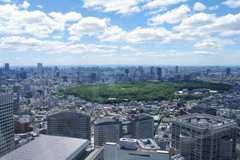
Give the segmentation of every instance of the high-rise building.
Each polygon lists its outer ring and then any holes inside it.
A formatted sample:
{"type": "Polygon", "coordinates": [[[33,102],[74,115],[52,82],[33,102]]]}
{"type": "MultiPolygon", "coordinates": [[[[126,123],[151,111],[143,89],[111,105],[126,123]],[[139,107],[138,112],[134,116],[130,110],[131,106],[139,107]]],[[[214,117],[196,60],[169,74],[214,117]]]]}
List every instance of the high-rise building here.
{"type": "Polygon", "coordinates": [[[162,68],[158,67],[157,70],[158,80],[162,80],[162,68]]]}
{"type": "Polygon", "coordinates": [[[150,70],[151,68],[151,75],[154,75],[154,66],[151,66],[150,70]]]}
{"type": "Polygon", "coordinates": [[[5,63],[5,72],[9,72],[9,63],[5,63]]]}
{"type": "Polygon", "coordinates": [[[179,154],[185,157],[190,157],[191,160],[210,160],[216,159],[214,160],[223,159],[231,159],[236,147],[236,129],[237,125],[233,120],[206,114],[195,114],[180,116],[173,119],[172,126],[172,141],[171,146],[175,154],[179,154]]]}
{"type": "Polygon", "coordinates": [[[231,68],[227,68],[226,73],[228,75],[232,74],[231,73],[231,68]]]}
{"type": "Polygon", "coordinates": [[[238,75],[240,75],[240,68],[238,68],[238,75]]]}
{"type": "Polygon", "coordinates": [[[22,79],[27,79],[27,73],[28,72],[24,71],[22,73],[22,79]]]}
{"type": "Polygon", "coordinates": [[[63,77],[63,82],[68,82],[68,80],[67,76],[63,76],[62,79],[63,77]]]}
{"type": "Polygon", "coordinates": [[[24,84],[23,85],[24,89],[24,93],[31,91],[31,84],[30,83],[26,83],[24,84]]]}
{"type": "Polygon", "coordinates": [[[138,139],[148,138],[152,138],[153,140],[154,134],[154,121],[153,117],[146,115],[138,115],[131,118],[130,119],[131,123],[132,121],[133,127],[132,131],[133,133],[133,138],[138,139]]]}
{"type": "Polygon", "coordinates": [[[91,73],[91,81],[96,81],[97,80],[97,76],[96,73],[91,73]]]}
{"type": "Polygon", "coordinates": [[[165,151],[161,150],[159,146],[151,139],[136,139],[124,138],[119,139],[119,143],[115,143],[109,142],[104,143],[104,159],[109,160],[157,160],[169,160],[170,158],[169,151],[165,151]]]}
{"type": "Polygon", "coordinates": [[[108,142],[118,142],[121,137],[122,129],[122,124],[119,122],[115,120],[111,119],[102,119],[100,120],[96,120],[94,123],[94,145],[97,146],[103,146],[103,143],[108,142]]]}
{"type": "Polygon", "coordinates": [[[127,76],[128,78],[129,70],[130,69],[125,69],[125,73],[127,76]]]}
{"type": "Polygon", "coordinates": [[[178,67],[179,66],[175,66],[175,74],[178,75],[179,74],[178,67]]]}
{"type": "Polygon", "coordinates": [[[0,122],[0,156],[1,156],[13,150],[14,148],[15,143],[14,140],[14,136],[13,117],[13,113],[12,98],[12,94],[8,93],[1,93],[0,91],[0,115],[1,113],[0,122]]]}
{"type": "Polygon", "coordinates": [[[47,124],[48,128],[47,133],[48,135],[63,136],[70,137],[81,138],[90,140],[91,129],[90,124],[90,116],[78,112],[74,110],[72,111],[68,111],[55,113],[47,117],[47,124]]]}
{"type": "Polygon", "coordinates": [[[42,74],[43,72],[43,70],[42,63],[37,63],[37,70],[38,74],[42,74]]]}
{"type": "Polygon", "coordinates": [[[3,68],[0,68],[0,77],[3,73],[3,68]]]}

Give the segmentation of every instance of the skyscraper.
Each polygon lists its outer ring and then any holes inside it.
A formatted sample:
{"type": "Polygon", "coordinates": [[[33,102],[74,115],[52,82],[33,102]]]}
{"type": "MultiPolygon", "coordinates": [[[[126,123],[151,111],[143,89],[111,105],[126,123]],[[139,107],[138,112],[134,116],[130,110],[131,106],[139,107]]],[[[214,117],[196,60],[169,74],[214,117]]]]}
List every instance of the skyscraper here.
{"type": "Polygon", "coordinates": [[[37,63],[37,70],[38,74],[42,74],[43,72],[42,63],[37,63]]]}
{"type": "Polygon", "coordinates": [[[62,79],[63,77],[63,82],[68,82],[68,80],[67,76],[63,76],[62,79]]]}
{"type": "Polygon", "coordinates": [[[171,147],[177,152],[186,157],[191,157],[191,160],[211,160],[215,159],[217,160],[221,158],[224,159],[231,159],[233,154],[236,147],[236,130],[237,124],[232,120],[210,115],[206,114],[195,114],[180,116],[174,119],[172,125],[172,142],[171,147]]]}
{"type": "Polygon", "coordinates": [[[151,66],[151,75],[154,75],[154,66],[151,66]]]}
{"type": "Polygon", "coordinates": [[[94,123],[94,145],[99,146],[103,146],[103,143],[106,142],[118,142],[121,137],[122,127],[121,123],[116,121],[112,119],[103,119],[99,120],[96,120],[94,123]]]}
{"type": "Polygon", "coordinates": [[[175,74],[178,75],[179,74],[178,67],[177,65],[175,68],[175,74]]]}
{"type": "Polygon", "coordinates": [[[132,118],[130,118],[130,122],[131,120],[133,125],[132,131],[133,133],[133,138],[140,139],[148,138],[152,138],[153,140],[154,134],[154,121],[152,117],[147,115],[138,115],[132,118]]]}
{"type": "Polygon", "coordinates": [[[162,68],[158,67],[157,70],[158,80],[160,80],[161,82],[162,78],[162,68]]]}
{"type": "Polygon", "coordinates": [[[48,135],[63,136],[70,137],[81,138],[90,140],[91,129],[90,126],[90,116],[78,112],[74,110],[72,111],[68,111],[55,113],[47,117],[47,121],[48,131],[47,130],[48,135]]]}
{"type": "Polygon", "coordinates": [[[232,74],[231,73],[231,68],[227,68],[226,73],[228,75],[232,74]]]}
{"type": "Polygon", "coordinates": [[[0,91],[0,115],[1,113],[0,122],[0,156],[1,156],[9,152],[14,149],[14,144],[15,144],[14,140],[14,136],[13,117],[13,112],[12,99],[12,95],[9,93],[1,93],[0,91]]]}
{"type": "Polygon", "coordinates": [[[5,63],[5,72],[9,72],[9,63],[5,63]]]}

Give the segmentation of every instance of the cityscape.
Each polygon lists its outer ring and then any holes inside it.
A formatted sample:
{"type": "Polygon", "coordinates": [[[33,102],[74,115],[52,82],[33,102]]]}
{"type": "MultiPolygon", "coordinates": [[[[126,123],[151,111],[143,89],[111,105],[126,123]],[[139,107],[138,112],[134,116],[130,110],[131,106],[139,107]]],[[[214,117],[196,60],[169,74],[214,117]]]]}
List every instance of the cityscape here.
{"type": "MultiPolygon", "coordinates": [[[[218,66],[214,67],[158,66],[145,67],[141,66],[109,67],[102,66],[84,67],[63,67],[59,66],[51,67],[46,67],[41,63],[37,63],[35,67],[12,67],[8,62],[0,70],[1,82],[0,94],[1,106],[1,159],[67,159],[135,159],[139,157],[146,159],[162,159],[166,160],[193,159],[237,159],[240,155],[240,143],[238,139],[240,135],[239,124],[240,112],[239,108],[240,102],[240,68],[236,67],[227,68],[218,66]],[[107,97],[109,101],[94,102],[88,101],[80,96],[58,94],[62,91],[74,88],[92,87],[104,85],[115,85],[123,83],[130,87],[128,82],[136,82],[153,83],[156,89],[158,84],[172,83],[176,84],[189,83],[189,88],[183,88],[169,94],[176,97],[172,99],[140,101],[132,100],[115,101],[118,97],[107,97]],[[192,88],[191,83],[202,85],[208,84],[210,88],[192,88]],[[222,87],[218,90],[209,89],[217,84],[222,87]],[[223,85],[228,88],[221,90],[223,85]],[[189,99],[186,97],[194,97],[189,99]]],[[[125,92],[128,88],[119,88],[125,92]]],[[[91,89],[93,93],[97,91],[91,89]]],[[[130,90],[131,94],[135,94],[130,90]]]]}
{"type": "Polygon", "coordinates": [[[0,160],[240,160],[240,9],[240,0],[225,0],[217,1],[201,0],[197,1],[183,0],[56,0],[47,1],[26,0],[0,0],[0,160]]]}

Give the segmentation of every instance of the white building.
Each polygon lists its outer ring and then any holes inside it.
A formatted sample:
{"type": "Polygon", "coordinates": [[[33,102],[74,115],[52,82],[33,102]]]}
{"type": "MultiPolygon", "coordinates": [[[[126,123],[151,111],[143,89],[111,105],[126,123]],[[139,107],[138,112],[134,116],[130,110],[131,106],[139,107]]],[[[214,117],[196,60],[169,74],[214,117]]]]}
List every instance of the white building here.
{"type": "Polygon", "coordinates": [[[14,140],[14,136],[13,117],[13,108],[12,104],[13,98],[12,100],[12,95],[8,93],[1,93],[0,91],[0,116],[0,125],[1,123],[0,130],[0,156],[4,155],[5,154],[14,149],[14,144],[15,144],[14,140]]]}
{"type": "Polygon", "coordinates": [[[139,139],[121,138],[119,142],[120,143],[114,143],[108,142],[104,143],[104,159],[109,160],[157,160],[168,160],[170,159],[169,152],[160,150],[160,147],[151,139],[139,139]]]}

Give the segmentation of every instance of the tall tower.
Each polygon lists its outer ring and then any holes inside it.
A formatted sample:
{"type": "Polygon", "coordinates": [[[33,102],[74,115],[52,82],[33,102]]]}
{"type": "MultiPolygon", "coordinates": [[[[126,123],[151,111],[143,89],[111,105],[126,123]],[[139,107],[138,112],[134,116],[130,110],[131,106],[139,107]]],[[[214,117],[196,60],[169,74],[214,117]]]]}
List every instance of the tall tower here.
{"type": "Polygon", "coordinates": [[[154,66],[151,66],[151,75],[154,75],[154,66]]]}
{"type": "Polygon", "coordinates": [[[43,72],[42,63],[37,63],[37,70],[38,74],[42,74],[43,72]]]}
{"type": "Polygon", "coordinates": [[[228,75],[232,74],[231,73],[231,68],[227,68],[226,73],[228,75]]]}
{"type": "Polygon", "coordinates": [[[179,74],[178,67],[177,65],[175,68],[175,74],[178,75],[179,74]]]}
{"type": "Polygon", "coordinates": [[[60,113],[53,114],[47,117],[48,135],[63,136],[70,137],[81,138],[90,140],[91,129],[90,122],[90,116],[88,115],[83,114],[79,113],[74,110],[75,111],[62,112],[58,112],[60,113]]]}
{"type": "Polygon", "coordinates": [[[162,68],[158,67],[157,70],[158,80],[160,80],[161,82],[162,78],[162,68]]]}
{"type": "Polygon", "coordinates": [[[14,140],[14,136],[13,117],[12,95],[9,93],[1,93],[0,91],[0,112],[1,116],[0,121],[0,156],[1,156],[13,150],[14,148],[15,143],[14,140]]]}
{"type": "Polygon", "coordinates": [[[5,63],[5,72],[9,72],[9,63],[5,63]]]}
{"type": "Polygon", "coordinates": [[[120,137],[121,139],[122,131],[122,125],[121,123],[116,121],[112,119],[103,119],[99,120],[96,120],[94,123],[94,145],[97,146],[103,146],[103,143],[106,142],[119,142],[120,137]]]}

